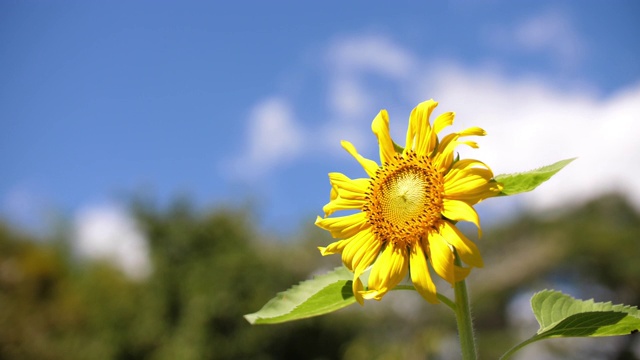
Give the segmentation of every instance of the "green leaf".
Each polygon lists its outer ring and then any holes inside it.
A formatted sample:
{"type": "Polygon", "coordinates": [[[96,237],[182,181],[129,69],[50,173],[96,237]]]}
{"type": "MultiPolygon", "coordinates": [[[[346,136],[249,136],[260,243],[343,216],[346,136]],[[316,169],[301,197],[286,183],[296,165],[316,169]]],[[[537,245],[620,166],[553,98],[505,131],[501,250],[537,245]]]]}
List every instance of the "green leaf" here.
{"type": "Polygon", "coordinates": [[[536,294],[532,297],[531,302],[534,314],[540,325],[537,337],[592,337],[626,335],[640,328],[640,311],[635,307],[620,305],[613,305],[609,302],[605,303],[597,303],[592,300],[582,301],[557,291],[546,290],[536,294]]]}
{"type": "Polygon", "coordinates": [[[576,158],[572,158],[556,162],[556,163],[526,172],[511,174],[502,174],[495,177],[495,181],[502,183],[503,187],[504,187],[500,195],[513,195],[533,190],[544,182],[548,180],[576,158]]]}
{"type": "Polygon", "coordinates": [[[404,149],[405,148],[392,141],[394,148],[395,152],[399,153],[403,153],[404,149]]]}
{"type": "Polygon", "coordinates": [[[579,300],[558,291],[550,290],[544,290],[534,295],[531,300],[533,311],[540,327],[536,335],[517,345],[506,353],[501,359],[507,359],[524,346],[543,339],[565,337],[596,337],[626,335],[637,332],[640,328],[640,312],[637,307],[622,305],[614,305],[610,302],[603,303],[592,300],[579,300]]]}
{"type": "Polygon", "coordinates": [[[352,282],[353,274],[344,267],[339,267],[328,273],[303,282],[279,294],[264,305],[259,311],[244,316],[247,321],[252,324],[273,324],[302,319],[325,314],[341,309],[356,302],[352,289],[352,282]]]}

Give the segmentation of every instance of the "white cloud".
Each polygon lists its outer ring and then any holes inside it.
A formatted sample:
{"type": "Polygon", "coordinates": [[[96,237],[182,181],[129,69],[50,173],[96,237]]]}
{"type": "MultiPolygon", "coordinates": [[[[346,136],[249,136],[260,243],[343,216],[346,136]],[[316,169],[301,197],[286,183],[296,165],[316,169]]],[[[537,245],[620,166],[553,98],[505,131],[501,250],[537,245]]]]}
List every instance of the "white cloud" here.
{"type": "Polygon", "coordinates": [[[422,94],[434,94],[441,103],[439,111],[454,110],[457,114],[457,125],[461,127],[478,125],[489,131],[489,136],[479,140],[481,146],[479,150],[464,151],[465,156],[479,158],[489,163],[497,173],[521,171],[548,164],[565,158],[578,157],[576,161],[537,191],[527,195],[527,199],[532,205],[542,207],[561,204],[615,190],[629,190],[636,204],[640,204],[640,193],[635,180],[640,174],[640,144],[636,140],[640,134],[640,83],[606,98],[602,98],[581,90],[560,90],[542,82],[525,79],[513,80],[496,73],[486,73],[451,67],[445,71],[437,71],[438,77],[433,88],[417,91],[422,94]]]}
{"type": "Polygon", "coordinates": [[[330,84],[331,88],[328,93],[330,109],[334,112],[334,116],[336,116],[347,121],[352,120],[356,120],[362,117],[367,110],[373,105],[370,96],[355,77],[345,78],[339,76],[330,84]]]}
{"type": "Polygon", "coordinates": [[[113,205],[99,205],[85,208],[79,211],[74,220],[74,243],[77,251],[81,256],[93,259],[105,259],[111,261],[125,272],[130,278],[141,279],[149,275],[151,267],[147,242],[134,220],[123,210],[113,205]]]}
{"type": "MultiPolygon", "coordinates": [[[[344,158],[344,153],[338,143],[342,138],[351,141],[365,154],[376,154],[376,144],[370,128],[371,121],[380,108],[389,109],[393,134],[402,142],[408,116],[413,105],[433,97],[441,103],[436,112],[455,111],[457,115],[453,130],[479,125],[488,131],[489,137],[476,139],[481,146],[478,150],[461,148],[462,156],[481,159],[489,164],[497,174],[528,170],[570,157],[579,158],[537,191],[517,197],[531,206],[543,208],[591,198],[613,190],[626,191],[635,204],[640,206],[640,190],[635,179],[640,178],[640,101],[640,82],[605,97],[585,86],[559,87],[551,80],[540,77],[508,77],[496,67],[470,69],[451,60],[422,58],[385,37],[366,35],[360,38],[353,36],[332,42],[327,48],[328,58],[340,71],[330,69],[326,77],[328,92],[325,96],[335,105],[327,111],[333,115],[321,123],[309,124],[295,123],[296,119],[281,107],[270,105],[285,114],[273,129],[284,127],[285,138],[295,138],[306,144],[314,144],[316,153],[344,158]],[[390,91],[397,91],[397,97],[387,97],[384,104],[375,86],[368,86],[375,77],[384,77],[390,91]],[[366,60],[384,49],[394,54],[370,62],[366,60]],[[401,69],[411,69],[411,77],[406,74],[401,69]]],[[[275,144],[276,149],[268,149],[274,136],[260,136],[253,134],[250,149],[265,149],[253,157],[264,157],[264,169],[274,165],[283,153],[293,153],[300,143],[275,144]]],[[[278,116],[253,116],[258,123],[278,116]]],[[[263,104],[258,109],[271,108],[263,104]]]]}
{"type": "Polygon", "coordinates": [[[326,99],[328,106],[328,116],[312,126],[305,129],[294,115],[293,107],[288,99],[281,96],[276,96],[263,99],[256,103],[249,115],[248,128],[244,149],[237,157],[224,161],[222,165],[223,170],[235,177],[249,181],[267,173],[282,164],[301,157],[305,148],[312,148],[324,150],[332,154],[345,154],[339,145],[341,140],[348,140],[359,146],[359,150],[367,150],[370,143],[367,139],[370,121],[380,109],[372,110],[375,105],[377,96],[376,91],[367,87],[364,80],[369,76],[383,77],[391,81],[404,81],[413,71],[416,59],[409,52],[386,37],[376,36],[354,36],[338,39],[328,44],[324,58],[330,66],[327,76],[328,82],[328,90],[326,99]]]}
{"type": "Polygon", "coordinates": [[[390,82],[401,83],[407,82],[416,69],[416,57],[404,48],[385,36],[373,35],[357,35],[334,39],[327,47],[325,58],[330,66],[327,74],[329,115],[328,119],[320,124],[318,132],[320,144],[328,153],[344,155],[344,151],[339,145],[341,140],[347,140],[355,144],[360,152],[366,152],[372,150],[370,138],[370,122],[382,107],[379,103],[379,98],[389,91],[386,87],[373,88],[366,82],[372,77],[380,78],[390,82]]]}
{"type": "Polygon", "coordinates": [[[414,63],[414,57],[403,48],[399,46],[385,36],[367,35],[369,36],[355,36],[340,38],[334,41],[329,47],[327,53],[327,58],[333,69],[342,72],[361,72],[365,71],[394,78],[402,78],[411,74],[414,63]]]}
{"type": "Polygon", "coordinates": [[[272,97],[263,100],[256,104],[250,112],[248,122],[246,144],[239,156],[229,160],[224,164],[225,168],[230,170],[233,176],[250,179],[263,174],[269,170],[300,155],[303,149],[304,135],[295,118],[292,107],[288,101],[281,97],[272,97]]]}
{"type": "Polygon", "coordinates": [[[577,62],[581,57],[584,50],[583,42],[577,34],[568,18],[554,11],[528,19],[515,30],[515,39],[523,48],[535,51],[549,51],[566,65],[571,65],[577,62]]]}

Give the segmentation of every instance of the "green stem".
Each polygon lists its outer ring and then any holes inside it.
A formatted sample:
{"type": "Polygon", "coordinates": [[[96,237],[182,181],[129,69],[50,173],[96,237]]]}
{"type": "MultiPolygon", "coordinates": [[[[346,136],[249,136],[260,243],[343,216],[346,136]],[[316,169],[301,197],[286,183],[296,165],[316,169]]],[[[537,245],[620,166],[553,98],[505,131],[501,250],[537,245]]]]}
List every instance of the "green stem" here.
{"type": "MultiPolygon", "coordinates": [[[[477,360],[475,341],[473,328],[468,294],[465,280],[461,280],[454,285],[456,308],[456,317],[463,360],[477,360]]],[[[459,267],[460,263],[459,258],[456,256],[455,262],[459,267]]]]}
{"type": "Polygon", "coordinates": [[[456,312],[456,307],[457,307],[455,303],[445,296],[440,294],[441,293],[437,293],[437,295],[438,299],[444,303],[446,305],[452,310],[455,312],[456,312]]]}
{"type": "Polygon", "coordinates": [[[527,345],[536,341],[541,340],[537,337],[535,336],[515,346],[508,351],[501,357],[500,356],[500,360],[506,360],[508,359],[515,353],[523,347],[527,345]]]}

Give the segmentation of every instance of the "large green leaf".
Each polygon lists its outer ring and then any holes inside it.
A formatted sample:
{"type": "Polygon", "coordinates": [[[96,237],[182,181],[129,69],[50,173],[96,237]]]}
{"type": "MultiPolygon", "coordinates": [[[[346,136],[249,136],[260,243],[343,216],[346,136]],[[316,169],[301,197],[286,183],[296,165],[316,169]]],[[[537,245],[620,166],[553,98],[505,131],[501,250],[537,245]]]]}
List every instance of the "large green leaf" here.
{"type": "Polygon", "coordinates": [[[328,273],[303,282],[279,294],[264,305],[259,311],[244,316],[247,321],[252,324],[274,324],[316,316],[332,312],[352,304],[356,302],[352,289],[352,282],[353,274],[344,267],[339,267],[328,273]]]}
{"type": "Polygon", "coordinates": [[[513,195],[534,190],[537,187],[544,182],[548,180],[559,171],[575,159],[573,158],[556,162],[556,163],[536,169],[525,172],[512,174],[502,174],[495,177],[495,180],[503,184],[503,189],[500,195],[513,195]]]}
{"type": "Polygon", "coordinates": [[[550,290],[545,290],[534,295],[531,300],[533,311],[540,327],[536,335],[517,345],[504,355],[501,359],[507,359],[517,351],[528,344],[545,339],[563,337],[596,337],[626,335],[637,332],[640,328],[640,312],[637,307],[622,305],[614,305],[610,302],[602,303],[591,300],[579,300],[558,291],[550,290]]]}
{"type": "Polygon", "coordinates": [[[557,291],[546,290],[536,294],[532,297],[531,302],[534,314],[540,325],[537,336],[548,337],[591,337],[625,335],[640,329],[640,311],[635,307],[620,305],[613,305],[609,302],[605,303],[598,303],[591,300],[577,300],[570,296],[557,291]]]}

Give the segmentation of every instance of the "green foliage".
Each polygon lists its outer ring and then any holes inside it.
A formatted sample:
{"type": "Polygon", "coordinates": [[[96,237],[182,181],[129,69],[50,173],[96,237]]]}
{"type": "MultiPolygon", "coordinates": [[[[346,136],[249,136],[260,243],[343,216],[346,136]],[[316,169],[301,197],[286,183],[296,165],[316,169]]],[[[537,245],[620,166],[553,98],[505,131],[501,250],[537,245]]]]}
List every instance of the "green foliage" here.
{"type": "Polygon", "coordinates": [[[500,195],[513,195],[534,190],[537,187],[548,180],[576,158],[573,158],[556,162],[556,163],[536,169],[525,172],[512,174],[502,174],[495,177],[495,180],[503,184],[504,187],[500,195]]]}
{"type": "MultiPolygon", "coordinates": [[[[443,306],[426,304],[413,292],[398,291],[387,295],[382,302],[368,302],[365,307],[353,306],[329,315],[269,326],[251,326],[242,316],[258,309],[278,291],[322,268],[333,268],[340,263],[339,257],[320,257],[314,249],[331,241],[326,234],[310,225],[311,230],[295,236],[296,241],[265,240],[273,235],[258,233],[247,214],[240,211],[219,210],[212,212],[197,211],[182,203],[161,211],[144,205],[138,209],[137,216],[150,245],[153,272],[148,279],[133,281],[107,263],[75,259],[67,244],[57,239],[35,239],[0,226],[0,324],[0,359],[338,359],[439,358],[447,348],[442,345],[455,336],[455,324],[450,312],[443,306]]],[[[627,304],[640,304],[640,291],[637,235],[640,231],[640,215],[621,195],[601,197],[583,205],[564,208],[562,212],[523,215],[506,224],[487,229],[479,243],[486,266],[473,271],[469,281],[481,358],[496,359],[515,342],[515,332],[506,310],[515,294],[552,286],[557,279],[588,294],[603,288],[616,299],[627,304]]],[[[633,359],[633,335],[607,346],[599,356],[610,359],[633,359]]],[[[561,340],[537,343],[531,351],[544,347],[546,352],[567,350],[561,340]]]]}
{"type": "Polygon", "coordinates": [[[219,211],[208,213],[195,212],[188,205],[178,203],[163,212],[147,207],[138,207],[137,216],[150,244],[153,272],[149,278],[142,280],[129,279],[109,263],[74,259],[69,250],[50,241],[39,241],[18,235],[0,226],[0,322],[8,326],[0,327],[0,359],[275,359],[298,358],[340,358],[343,343],[348,343],[355,336],[357,328],[344,318],[330,318],[280,325],[277,330],[251,326],[243,320],[242,315],[256,309],[278,290],[313,271],[316,263],[289,265],[281,259],[290,259],[290,245],[282,244],[274,251],[259,242],[247,215],[241,212],[219,211]]]}
{"type": "Polygon", "coordinates": [[[351,287],[353,275],[344,267],[339,267],[328,273],[303,282],[279,294],[267,303],[256,313],[245,315],[245,319],[252,324],[272,324],[301,319],[326,314],[341,309],[356,302],[351,287]]]}
{"type": "Polygon", "coordinates": [[[536,336],[540,338],[555,337],[585,337],[606,336],[627,335],[640,329],[640,311],[635,307],[620,305],[613,305],[609,302],[605,303],[597,303],[592,300],[582,301],[557,291],[545,290],[534,295],[531,300],[533,311],[540,326],[536,336]]]}

